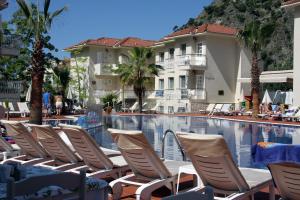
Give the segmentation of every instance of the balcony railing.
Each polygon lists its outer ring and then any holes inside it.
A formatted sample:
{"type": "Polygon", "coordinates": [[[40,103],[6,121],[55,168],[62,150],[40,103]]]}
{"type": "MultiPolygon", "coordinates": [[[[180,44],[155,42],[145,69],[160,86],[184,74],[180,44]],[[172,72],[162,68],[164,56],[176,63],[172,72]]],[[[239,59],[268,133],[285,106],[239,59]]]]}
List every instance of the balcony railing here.
{"type": "Polygon", "coordinates": [[[95,71],[95,75],[116,75],[116,74],[112,72],[113,71],[111,70],[116,68],[116,64],[108,63],[99,63],[94,65],[95,71]]]}
{"type": "Polygon", "coordinates": [[[157,98],[169,100],[186,100],[190,99],[195,100],[205,100],[206,98],[206,93],[205,89],[186,89],[182,88],[184,89],[175,89],[157,90],[155,92],[155,97],[157,98]]]}
{"type": "Polygon", "coordinates": [[[206,57],[205,55],[195,54],[189,54],[185,55],[179,55],[178,58],[178,65],[183,65],[200,66],[206,66],[206,57]]]}
{"type": "Polygon", "coordinates": [[[186,67],[184,66],[193,67],[194,70],[196,66],[197,67],[206,67],[207,65],[207,60],[205,55],[195,54],[188,54],[184,55],[179,55],[175,58],[169,59],[160,60],[155,63],[162,66],[166,69],[171,69],[177,67],[186,67]]]}

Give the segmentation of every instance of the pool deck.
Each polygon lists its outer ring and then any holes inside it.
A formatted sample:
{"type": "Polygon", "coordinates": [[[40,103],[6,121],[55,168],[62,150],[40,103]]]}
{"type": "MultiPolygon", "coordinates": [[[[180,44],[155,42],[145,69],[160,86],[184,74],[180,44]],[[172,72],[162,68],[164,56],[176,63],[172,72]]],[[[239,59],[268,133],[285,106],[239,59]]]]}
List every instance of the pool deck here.
{"type": "MultiPolygon", "coordinates": [[[[115,114],[123,116],[132,115],[154,115],[179,116],[202,117],[206,118],[217,119],[221,119],[235,121],[245,122],[254,123],[258,123],[274,125],[282,125],[300,127],[300,122],[290,121],[283,121],[267,119],[258,118],[254,118],[250,116],[229,116],[219,115],[209,116],[206,114],[191,113],[171,114],[155,114],[135,113],[117,113],[115,114]]],[[[53,116],[46,118],[42,118],[45,120],[59,120],[70,119],[70,117],[78,116],[79,115],[75,115],[57,116],[53,115],[53,116]]],[[[27,121],[30,119],[27,117],[23,118],[17,117],[19,118],[10,118],[10,120],[23,121],[27,121]]]]}
{"type": "MultiPolygon", "coordinates": [[[[255,119],[250,116],[213,116],[209,118],[216,119],[223,119],[236,121],[249,122],[262,123],[267,124],[284,125],[299,126],[300,128],[300,122],[281,121],[277,121],[265,119],[255,119]]],[[[136,187],[131,186],[129,187],[125,187],[123,193],[121,200],[134,200],[135,198],[135,193],[136,187]]],[[[166,188],[164,187],[159,189],[154,192],[151,199],[155,200],[159,200],[163,198],[164,197],[171,195],[170,191],[166,188]]],[[[193,181],[192,180],[192,176],[186,176],[181,180],[183,188],[187,188],[192,186],[193,181]]],[[[269,199],[268,193],[267,189],[265,190],[260,192],[255,195],[255,200],[262,200],[269,199]]],[[[202,117],[207,118],[208,116],[204,114],[171,114],[167,116],[183,116],[198,117],[202,117]]],[[[48,118],[44,118],[44,120],[58,120],[71,119],[69,118],[73,116],[71,115],[67,115],[69,116],[52,116],[48,118]]],[[[124,116],[129,115],[167,115],[165,114],[147,114],[141,113],[143,114],[135,113],[118,113],[116,114],[124,116]]],[[[30,119],[27,117],[25,118],[10,118],[10,120],[21,121],[27,121],[30,119]]],[[[277,196],[276,199],[280,199],[277,196]]]]}

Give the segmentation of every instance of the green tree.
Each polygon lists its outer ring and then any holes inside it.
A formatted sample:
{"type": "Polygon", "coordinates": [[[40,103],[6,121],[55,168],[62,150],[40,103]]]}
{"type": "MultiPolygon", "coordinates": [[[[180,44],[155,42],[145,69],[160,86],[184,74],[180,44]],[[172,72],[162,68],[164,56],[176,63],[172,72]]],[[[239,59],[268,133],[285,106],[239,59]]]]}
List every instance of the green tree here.
{"type": "Polygon", "coordinates": [[[160,67],[162,66],[156,65],[151,63],[151,59],[153,58],[153,50],[148,48],[136,47],[129,51],[128,62],[123,64],[119,64],[116,69],[112,70],[116,73],[120,75],[120,78],[123,84],[130,86],[133,86],[134,93],[138,98],[139,108],[139,112],[142,112],[143,98],[145,95],[146,89],[153,76],[158,76],[159,71],[164,68],[160,67]]]}
{"type": "Polygon", "coordinates": [[[266,47],[270,40],[275,28],[275,24],[273,23],[267,22],[263,22],[258,20],[254,20],[248,24],[246,24],[244,30],[240,31],[238,36],[239,38],[249,50],[251,50],[252,55],[251,78],[251,88],[253,100],[253,117],[257,117],[257,116],[259,112],[259,105],[260,79],[259,81],[261,71],[260,70],[258,62],[259,60],[259,54],[262,50],[262,49],[266,47]]]}
{"type": "Polygon", "coordinates": [[[66,8],[62,8],[51,13],[49,11],[51,0],[44,0],[44,6],[43,11],[39,11],[39,8],[37,4],[37,12],[34,12],[34,6],[31,4],[27,4],[25,0],[16,0],[19,6],[23,13],[23,14],[27,21],[27,26],[30,33],[34,35],[33,43],[33,47],[31,58],[31,66],[32,64],[31,73],[32,87],[31,100],[30,121],[31,123],[40,124],[42,123],[42,92],[43,82],[46,64],[45,57],[44,49],[47,42],[48,37],[44,37],[48,32],[52,25],[53,19],[60,15],[66,8]]]}
{"type": "Polygon", "coordinates": [[[78,49],[71,52],[74,58],[75,64],[76,65],[71,65],[71,74],[73,75],[74,79],[71,80],[71,84],[74,86],[75,91],[78,95],[78,99],[80,104],[83,105],[85,100],[88,98],[87,90],[83,87],[84,85],[85,80],[87,80],[87,68],[84,64],[87,60],[87,58],[83,57],[80,56],[81,52],[81,49],[78,49]]]}

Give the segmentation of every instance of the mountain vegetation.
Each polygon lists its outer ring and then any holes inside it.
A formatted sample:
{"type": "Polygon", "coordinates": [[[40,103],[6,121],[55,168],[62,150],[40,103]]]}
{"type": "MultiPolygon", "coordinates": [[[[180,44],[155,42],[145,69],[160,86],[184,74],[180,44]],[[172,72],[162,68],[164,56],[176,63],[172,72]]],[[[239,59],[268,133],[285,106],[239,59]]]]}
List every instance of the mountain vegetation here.
{"type": "Polygon", "coordinates": [[[206,23],[216,23],[241,29],[244,29],[245,25],[256,19],[268,20],[271,19],[275,25],[275,29],[271,40],[268,44],[260,53],[259,57],[261,70],[279,70],[292,69],[293,63],[293,17],[291,13],[282,8],[281,9],[282,0],[214,0],[210,5],[205,7],[203,11],[197,17],[189,19],[187,23],[180,27],[176,26],[175,25],[174,30],[185,28],[191,26],[197,26],[206,23]]]}

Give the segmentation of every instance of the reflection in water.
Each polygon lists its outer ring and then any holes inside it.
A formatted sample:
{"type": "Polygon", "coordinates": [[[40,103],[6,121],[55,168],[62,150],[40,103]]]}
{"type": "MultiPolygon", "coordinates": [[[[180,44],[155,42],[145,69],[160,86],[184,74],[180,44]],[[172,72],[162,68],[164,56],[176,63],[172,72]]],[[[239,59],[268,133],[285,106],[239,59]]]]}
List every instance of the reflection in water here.
{"type": "MultiPolygon", "coordinates": [[[[180,131],[187,132],[192,131],[199,134],[215,134],[222,135],[225,139],[236,163],[240,166],[245,167],[255,167],[251,160],[251,146],[259,142],[275,142],[287,144],[300,144],[300,128],[289,126],[284,126],[263,124],[239,122],[225,120],[211,119],[200,117],[187,117],[142,115],[134,116],[118,116],[114,115],[112,116],[103,117],[104,126],[99,128],[91,129],[89,131],[99,144],[105,147],[116,149],[116,145],[113,143],[109,134],[106,130],[111,127],[113,128],[129,130],[142,130],[150,143],[158,154],[161,155],[161,143],[164,132],[168,129],[175,131],[173,132],[180,131]]],[[[182,160],[181,154],[172,136],[168,135],[166,140],[165,151],[165,156],[167,159],[182,160]]]]}

